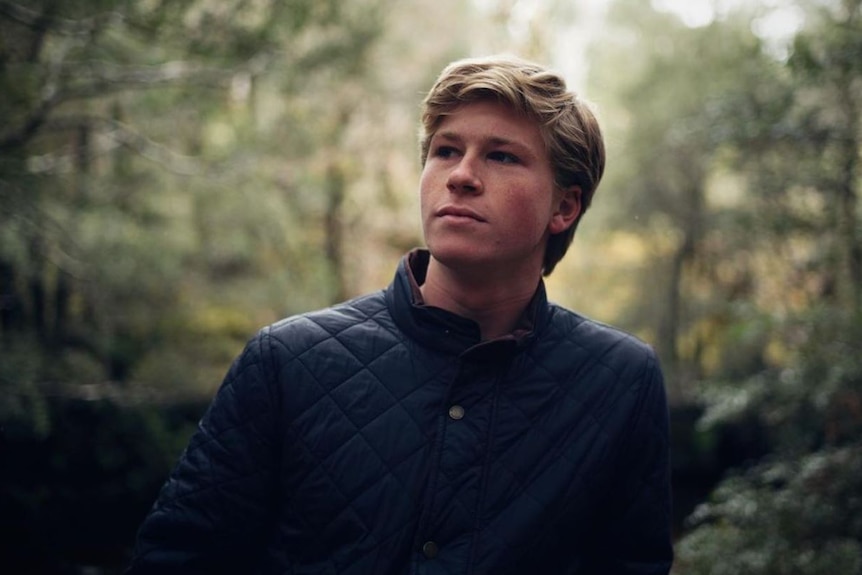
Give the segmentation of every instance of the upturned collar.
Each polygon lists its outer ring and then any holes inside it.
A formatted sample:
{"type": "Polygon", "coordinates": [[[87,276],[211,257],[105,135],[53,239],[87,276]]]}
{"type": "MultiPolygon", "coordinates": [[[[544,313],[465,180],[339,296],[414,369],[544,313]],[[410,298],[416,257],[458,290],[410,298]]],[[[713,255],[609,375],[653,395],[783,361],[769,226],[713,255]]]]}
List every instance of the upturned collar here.
{"type": "Polygon", "coordinates": [[[544,325],[548,314],[548,307],[545,286],[541,281],[520,319],[515,330],[511,333],[491,340],[482,341],[479,325],[474,321],[443,309],[425,304],[420,289],[425,280],[430,254],[427,249],[414,249],[402,257],[392,283],[386,291],[387,303],[398,327],[409,336],[424,346],[477,361],[496,361],[503,358],[508,358],[531,342],[544,325]]]}

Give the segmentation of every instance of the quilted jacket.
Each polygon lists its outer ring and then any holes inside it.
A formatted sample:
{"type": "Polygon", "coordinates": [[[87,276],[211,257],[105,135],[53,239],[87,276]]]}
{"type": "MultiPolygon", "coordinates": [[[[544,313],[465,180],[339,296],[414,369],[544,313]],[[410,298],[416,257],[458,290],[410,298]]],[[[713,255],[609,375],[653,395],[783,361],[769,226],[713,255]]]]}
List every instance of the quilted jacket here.
{"type": "Polygon", "coordinates": [[[417,285],[423,281],[428,252],[418,251],[403,259],[389,288],[328,309],[289,318],[260,331],[237,359],[141,528],[130,573],[403,574],[667,574],[671,565],[668,417],[661,372],[651,348],[632,337],[549,303],[541,285],[525,316],[529,326],[506,337],[482,343],[476,323],[421,303],[417,285]]]}

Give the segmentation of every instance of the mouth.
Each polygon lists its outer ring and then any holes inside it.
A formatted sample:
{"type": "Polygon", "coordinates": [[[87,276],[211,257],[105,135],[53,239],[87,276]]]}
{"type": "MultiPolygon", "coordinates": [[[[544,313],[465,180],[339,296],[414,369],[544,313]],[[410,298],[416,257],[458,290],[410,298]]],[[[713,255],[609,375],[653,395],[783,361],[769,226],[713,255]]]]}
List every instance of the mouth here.
{"type": "Polygon", "coordinates": [[[463,219],[469,219],[481,222],[485,222],[485,219],[475,212],[467,208],[452,206],[444,206],[437,211],[435,215],[442,218],[445,217],[463,219]]]}

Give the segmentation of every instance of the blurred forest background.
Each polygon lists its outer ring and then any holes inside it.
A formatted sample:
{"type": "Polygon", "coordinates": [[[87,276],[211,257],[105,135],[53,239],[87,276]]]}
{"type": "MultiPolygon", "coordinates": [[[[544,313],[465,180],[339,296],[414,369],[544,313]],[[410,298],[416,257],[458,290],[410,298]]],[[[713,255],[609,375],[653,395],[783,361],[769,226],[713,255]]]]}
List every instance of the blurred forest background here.
{"type": "Polygon", "coordinates": [[[418,104],[441,68],[455,57],[511,51],[563,70],[575,90],[597,104],[610,151],[608,172],[570,254],[548,281],[551,298],[593,317],[626,328],[653,344],[663,359],[672,406],[677,549],[676,574],[862,574],[862,72],[862,0],[661,1],[483,0],[0,0],[0,572],[11,574],[120,573],[138,526],[229,365],[251,334],[269,322],[387,285],[402,252],[421,243],[416,195],[419,166],[416,138],[418,104]]]}

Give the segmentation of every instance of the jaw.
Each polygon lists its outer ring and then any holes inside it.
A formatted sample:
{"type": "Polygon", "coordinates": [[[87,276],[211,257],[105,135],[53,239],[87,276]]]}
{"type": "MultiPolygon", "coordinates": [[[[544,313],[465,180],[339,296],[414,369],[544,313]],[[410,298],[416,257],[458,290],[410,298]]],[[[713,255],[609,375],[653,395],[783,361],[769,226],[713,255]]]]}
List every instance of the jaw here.
{"type": "Polygon", "coordinates": [[[541,277],[547,234],[538,243],[513,252],[503,249],[495,249],[494,242],[490,239],[467,234],[442,234],[438,236],[426,234],[426,244],[434,260],[451,274],[460,278],[469,283],[476,285],[487,283],[518,284],[521,278],[528,278],[526,283],[534,283],[533,278],[537,279],[541,277]]]}

